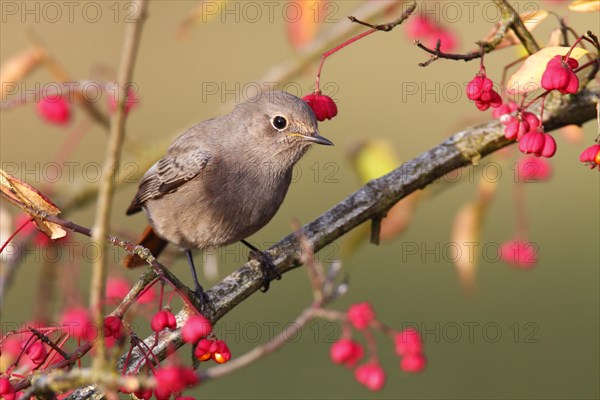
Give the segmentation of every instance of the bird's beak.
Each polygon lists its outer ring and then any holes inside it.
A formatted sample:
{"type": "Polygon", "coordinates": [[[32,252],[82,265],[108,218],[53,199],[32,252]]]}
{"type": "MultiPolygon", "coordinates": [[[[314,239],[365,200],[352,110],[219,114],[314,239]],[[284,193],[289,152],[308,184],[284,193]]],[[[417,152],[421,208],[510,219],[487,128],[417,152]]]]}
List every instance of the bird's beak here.
{"type": "Polygon", "coordinates": [[[324,137],[323,137],[316,132],[313,133],[309,135],[297,134],[293,134],[293,136],[297,136],[301,138],[302,140],[313,143],[323,145],[333,146],[335,144],[329,140],[324,137]]]}

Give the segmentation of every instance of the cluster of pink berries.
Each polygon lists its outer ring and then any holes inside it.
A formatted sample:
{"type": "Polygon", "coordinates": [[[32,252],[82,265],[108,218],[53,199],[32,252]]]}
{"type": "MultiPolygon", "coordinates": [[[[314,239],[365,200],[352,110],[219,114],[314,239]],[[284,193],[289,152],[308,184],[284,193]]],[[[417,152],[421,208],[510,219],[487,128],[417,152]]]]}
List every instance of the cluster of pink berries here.
{"type": "Polygon", "coordinates": [[[182,337],[185,343],[196,344],[194,355],[199,361],[207,361],[211,359],[217,363],[221,364],[231,360],[231,353],[225,342],[220,340],[206,338],[212,333],[212,327],[209,321],[203,315],[191,316],[182,329],[182,337]]]}
{"type": "MultiPolygon", "coordinates": [[[[475,102],[476,107],[480,110],[486,110],[490,107],[494,108],[493,115],[505,125],[505,138],[519,142],[519,149],[522,153],[549,158],[556,153],[557,145],[553,136],[545,132],[539,117],[529,112],[519,109],[514,102],[503,103],[501,97],[493,88],[493,82],[486,76],[485,69],[482,64],[479,72],[468,84],[466,89],[467,97],[475,102]]],[[[579,80],[574,70],[580,65],[576,60],[570,57],[557,55],[548,62],[541,79],[541,86],[548,91],[556,90],[564,94],[575,94],[579,88],[579,80]]],[[[595,144],[582,152],[579,160],[594,168],[600,164],[600,145],[595,144]]]]}
{"type": "Polygon", "coordinates": [[[502,98],[493,88],[493,82],[486,76],[484,68],[468,83],[466,91],[469,99],[474,101],[477,108],[482,111],[487,110],[490,106],[496,108],[502,106],[502,98]]]}
{"type": "Polygon", "coordinates": [[[505,138],[519,141],[519,150],[525,154],[532,154],[538,157],[540,156],[548,158],[552,157],[556,151],[556,143],[553,137],[543,131],[543,127],[538,117],[532,113],[524,111],[519,113],[515,116],[508,114],[501,116],[500,119],[505,126],[505,138]]]}
{"type": "MultiPolygon", "coordinates": [[[[416,373],[422,371],[426,365],[426,359],[423,353],[423,345],[419,333],[411,327],[398,333],[386,327],[385,332],[394,338],[396,354],[402,357],[400,367],[403,371],[416,373]]],[[[364,350],[362,344],[350,338],[350,331],[346,329],[342,338],[331,346],[330,353],[331,360],[336,364],[343,365],[349,368],[353,368],[364,358],[364,350]]],[[[365,302],[350,306],[346,316],[352,327],[362,333],[371,344],[367,347],[373,351],[375,347],[372,336],[368,329],[374,326],[381,329],[382,325],[376,318],[374,311],[369,303],[365,302]]],[[[376,354],[371,354],[369,361],[357,367],[354,372],[355,379],[361,384],[371,390],[378,391],[382,389],[385,384],[386,378],[385,372],[379,363],[376,354]]]]}
{"type": "MultiPolygon", "coordinates": [[[[65,347],[68,339],[74,339],[83,346],[96,340],[103,333],[106,347],[111,348],[115,343],[124,346],[131,327],[125,326],[122,315],[107,315],[100,330],[95,325],[87,308],[80,306],[65,308],[57,323],[52,325],[30,323],[21,330],[12,332],[0,339],[0,354],[7,369],[0,374],[0,398],[16,399],[19,393],[15,390],[15,382],[35,371],[41,371],[65,361],[61,351],[67,351],[65,347]],[[42,341],[41,335],[46,337],[42,341]]],[[[149,399],[154,396],[158,400],[166,400],[172,397],[176,399],[186,399],[180,395],[184,389],[199,384],[199,379],[193,368],[172,362],[168,365],[156,367],[149,366],[156,383],[154,389],[144,388],[134,393],[139,399],[149,399]]],[[[184,324],[181,331],[183,341],[196,347],[194,353],[198,360],[203,361],[213,360],[221,365],[231,359],[231,352],[224,341],[213,338],[212,325],[203,315],[192,315],[184,324]]],[[[164,330],[173,330],[177,328],[177,320],[168,307],[162,307],[150,317],[150,327],[157,335],[164,330]]],[[[130,292],[131,285],[125,278],[112,277],[107,280],[105,299],[106,303],[119,302],[130,292]]],[[[156,289],[152,283],[144,292],[139,295],[136,302],[141,305],[156,301],[156,289]]],[[[162,303],[164,284],[161,288],[160,302],[162,303]]],[[[127,388],[121,388],[122,393],[131,393],[127,388]]],[[[132,347],[136,346],[132,340],[132,347]]],[[[145,348],[150,352],[152,348],[145,348]]]]}
{"type": "Polygon", "coordinates": [[[30,371],[43,370],[65,360],[62,355],[56,349],[65,347],[68,339],[74,339],[79,343],[94,342],[103,332],[106,347],[112,347],[116,341],[121,342],[125,337],[125,330],[121,318],[114,316],[106,316],[101,332],[93,323],[88,309],[78,306],[66,308],[61,315],[56,325],[50,325],[32,322],[26,324],[23,329],[10,333],[0,340],[0,353],[7,368],[4,372],[7,376],[11,376],[14,371],[18,370],[20,374],[30,371]],[[46,337],[45,341],[33,334],[31,329],[35,329],[46,337]],[[52,339],[53,334],[63,339],[52,339]]]}

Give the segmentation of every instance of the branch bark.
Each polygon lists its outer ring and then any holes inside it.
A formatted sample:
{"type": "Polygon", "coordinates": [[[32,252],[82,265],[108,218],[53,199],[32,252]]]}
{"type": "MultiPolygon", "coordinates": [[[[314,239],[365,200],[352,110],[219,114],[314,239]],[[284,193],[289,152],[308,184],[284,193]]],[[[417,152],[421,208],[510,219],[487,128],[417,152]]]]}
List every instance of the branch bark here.
{"type": "Polygon", "coordinates": [[[494,2],[500,10],[502,14],[502,19],[506,21],[511,21],[511,27],[515,34],[519,39],[530,55],[540,50],[540,47],[531,33],[526,28],[518,13],[514,9],[507,0],[494,0],[494,2]]]}
{"type": "MultiPolygon", "coordinates": [[[[385,215],[386,211],[400,200],[416,190],[422,189],[444,175],[458,168],[477,163],[479,159],[515,142],[505,138],[503,134],[503,126],[499,121],[495,120],[459,132],[386,175],[370,182],[309,224],[301,227],[301,234],[309,240],[314,251],[318,251],[365,221],[385,215]]],[[[208,308],[206,316],[214,323],[255,292],[262,287],[262,277],[259,266],[255,261],[250,261],[206,292],[213,307],[208,308]]],[[[549,117],[543,122],[547,132],[569,125],[580,125],[596,117],[596,105],[599,101],[600,91],[585,91],[570,97],[570,101],[549,117]]],[[[267,250],[279,272],[284,273],[301,265],[300,245],[298,241],[298,233],[292,233],[267,250]]],[[[160,344],[154,349],[159,359],[165,358],[168,350],[172,351],[183,345],[179,328],[162,337],[160,344]]],[[[74,392],[68,399],[101,399],[103,395],[92,386],[87,386],[74,392]]],[[[130,360],[132,366],[142,361],[142,356],[134,351],[130,360]]],[[[190,310],[184,309],[176,316],[180,320],[186,318],[190,310]]],[[[144,340],[148,343],[153,343],[154,335],[144,340]]],[[[122,368],[123,358],[119,362],[118,368],[122,368]]]]}

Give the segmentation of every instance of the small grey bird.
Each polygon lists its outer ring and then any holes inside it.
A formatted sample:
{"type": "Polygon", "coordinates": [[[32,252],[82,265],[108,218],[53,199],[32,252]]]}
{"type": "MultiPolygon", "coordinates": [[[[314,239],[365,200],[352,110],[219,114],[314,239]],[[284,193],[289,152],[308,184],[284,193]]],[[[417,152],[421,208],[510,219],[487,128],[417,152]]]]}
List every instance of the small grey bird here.
{"type": "MultiPolygon", "coordinates": [[[[139,243],[147,248],[156,256],[171,242],[185,251],[192,270],[198,295],[204,296],[194,268],[191,250],[216,248],[240,241],[252,249],[251,255],[260,261],[264,278],[263,292],[267,290],[271,279],[280,277],[267,255],[243,240],[258,231],[270,221],[282,204],[291,181],[293,167],[312,144],[333,145],[330,141],[319,135],[316,117],[306,102],[295,96],[279,90],[262,93],[236,106],[232,112],[224,116],[202,122],[190,128],[174,140],[163,157],[148,170],[141,180],[138,191],[126,212],[128,216],[145,209],[150,224],[139,243]]],[[[130,267],[144,264],[139,256],[127,256],[125,266],[130,267]]]]}

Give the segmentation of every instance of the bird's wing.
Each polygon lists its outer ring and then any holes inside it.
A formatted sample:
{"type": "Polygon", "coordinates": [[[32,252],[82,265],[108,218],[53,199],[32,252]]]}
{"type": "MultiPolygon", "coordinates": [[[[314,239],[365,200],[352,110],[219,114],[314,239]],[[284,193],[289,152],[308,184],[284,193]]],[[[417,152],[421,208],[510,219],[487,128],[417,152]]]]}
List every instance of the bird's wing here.
{"type": "Polygon", "coordinates": [[[211,159],[210,153],[203,149],[179,147],[175,144],[169,148],[167,155],[154,164],[146,173],[141,180],[138,191],[127,210],[126,214],[130,215],[140,211],[143,204],[150,199],[155,199],[174,191],[180,186],[186,182],[192,179],[202,172],[211,159]]]}

